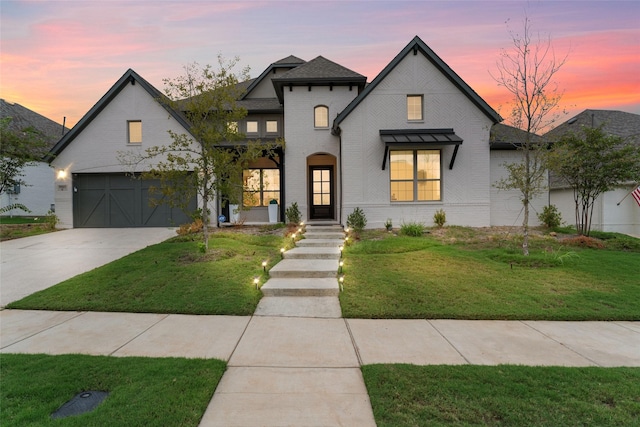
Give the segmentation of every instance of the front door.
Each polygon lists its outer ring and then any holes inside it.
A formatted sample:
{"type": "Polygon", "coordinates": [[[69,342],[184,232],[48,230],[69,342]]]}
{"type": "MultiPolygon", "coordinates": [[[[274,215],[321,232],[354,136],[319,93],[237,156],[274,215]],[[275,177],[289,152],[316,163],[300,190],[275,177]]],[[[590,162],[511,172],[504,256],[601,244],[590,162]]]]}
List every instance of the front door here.
{"type": "Polygon", "coordinates": [[[309,190],[310,200],[310,219],[334,219],[334,202],[333,179],[333,166],[310,166],[310,186],[309,190]]]}

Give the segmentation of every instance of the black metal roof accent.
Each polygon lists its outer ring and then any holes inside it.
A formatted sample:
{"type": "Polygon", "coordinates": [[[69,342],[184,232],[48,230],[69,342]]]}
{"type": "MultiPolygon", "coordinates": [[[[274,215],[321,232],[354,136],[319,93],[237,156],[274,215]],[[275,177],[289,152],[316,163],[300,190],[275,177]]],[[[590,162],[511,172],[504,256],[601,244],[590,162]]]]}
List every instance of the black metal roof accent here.
{"type": "Polygon", "coordinates": [[[366,86],[366,77],[321,56],[318,56],[312,60],[292,69],[278,77],[272,79],[273,84],[280,103],[284,101],[283,90],[284,86],[307,86],[310,88],[313,86],[350,86],[357,85],[360,91],[366,86]]]}
{"type": "Polygon", "coordinates": [[[433,64],[457,87],[490,119],[495,123],[502,122],[502,117],[492,108],[465,82],[439,57],[416,35],[414,38],[375,78],[336,118],[331,131],[335,134],[339,134],[339,125],[380,82],[385,79],[398,64],[411,52],[420,52],[426,56],[429,61],[433,64]]]}
{"type": "Polygon", "coordinates": [[[453,129],[448,128],[442,129],[410,129],[388,130],[380,130],[379,133],[385,145],[384,155],[382,165],[382,170],[386,170],[386,163],[390,146],[396,146],[404,148],[424,148],[426,144],[432,146],[455,145],[454,151],[449,166],[450,171],[453,168],[459,147],[463,143],[463,139],[456,135],[453,129]]]}
{"type": "MultiPolygon", "coordinates": [[[[136,82],[148,92],[150,96],[157,100],[164,99],[164,95],[152,85],[130,68],[125,73],[100,99],[81,119],[73,128],[60,139],[45,158],[45,161],[50,162],[72,142],[93,120],[127,85],[136,82]]],[[[159,101],[159,105],[163,106],[176,121],[188,131],[190,129],[190,125],[184,116],[179,112],[171,108],[165,103],[159,101]]]]}

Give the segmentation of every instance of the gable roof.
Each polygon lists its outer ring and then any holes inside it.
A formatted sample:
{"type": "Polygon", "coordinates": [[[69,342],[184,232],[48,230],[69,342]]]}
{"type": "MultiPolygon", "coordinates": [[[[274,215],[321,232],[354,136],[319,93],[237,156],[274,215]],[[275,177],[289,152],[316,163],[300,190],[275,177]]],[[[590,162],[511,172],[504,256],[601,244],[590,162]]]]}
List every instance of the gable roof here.
{"type": "Polygon", "coordinates": [[[616,110],[595,110],[587,109],[551,130],[544,135],[544,138],[552,142],[558,139],[568,132],[579,132],[582,127],[597,127],[602,125],[605,133],[617,136],[634,141],[635,143],[640,144],[640,115],[616,110]]]}
{"type": "Polygon", "coordinates": [[[241,100],[245,99],[255,87],[259,85],[264,79],[276,69],[281,68],[294,68],[307,62],[295,56],[291,55],[273,63],[266,69],[261,73],[259,77],[252,79],[245,92],[241,98],[241,100]]]}
{"type": "MultiPolygon", "coordinates": [[[[60,139],[45,158],[45,160],[51,162],[53,158],[65,149],[97,116],[128,84],[138,84],[147,91],[152,98],[157,99],[164,98],[164,95],[152,85],[130,68],[124,74],[109,90],[81,119],[73,128],[60,139]]],[[[187,130],[191,127],[185,117],[180,113],[172,109],[163,103],[159,103],[187,130]]]]}
{"type": "Polygon", "coordinates": [[[49,144],[47,148],[51,148],[68,129],[62,125],[42,115],[19,104],[8,102],[0,98],[0,118],[12,118],[7,128],[15,132],[22,132],[28,128],[34,128],[44,139],[49,144]]]}
{"type": "Polygon", "coordinates": [[[360,91],[366,85],[366,77],[321,56],[318,56],[312,60],[292,69],[278,77],[272,79],[279,100],[283,103],[283,87],[286,85],[296,86],[315,85],[334,85],[338,86],[343,85],[356,85],[360,91]]]}
{"type": "Polygon", "coordinates": [[[490,119],[495,123],[501,122],[503,118],[492,108],[469,86],[416,35],[413,40],[390,62],[380,73],[336,118],[333,125],[332,132],[337,133],[340,124],[381,81],[385,79],[402,60],[410,53],[416,54],[420,52],[454,84],[459,89],[490,119]]]}

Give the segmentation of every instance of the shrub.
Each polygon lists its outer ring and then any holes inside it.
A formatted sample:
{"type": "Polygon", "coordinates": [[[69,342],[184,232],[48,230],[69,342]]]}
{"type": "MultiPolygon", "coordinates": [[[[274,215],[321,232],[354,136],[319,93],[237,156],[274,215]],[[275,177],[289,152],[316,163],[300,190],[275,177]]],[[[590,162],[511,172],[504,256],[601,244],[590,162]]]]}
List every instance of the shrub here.
{"type": "Polygon", "coordinates": [[[391,231],[393,226],[392,223],[392,221],[389,217],[385,222],[384,224],[385,228],[387,231],[391,231]]]}
{"type": "Polygon", "coordinates": [[[588,248],[599,249],[603,249],[605,246],[601,240],[581,235],[579,236],[564,239],[560,242],[564,245],[569,246],[585,247],[588,248]]]}
{"type": "Polygon", "coordinates": [[[436,225],[441,228],[443,227],[446,222],[446,214],[444,210],[443,209],[439,209],[434,213],[433,220],[436,225]]]}
{"type": "Polygon", "coordinates": [[[424,224],[413,222],[408,223],[402,223],[400,230],[400,234],[413,237],[418,237],[422,236],[425,230],[424,224]]]}
{"type": "Polygon", "coordinates": [[[360,207],[356,207],[352,213],[347,217],[347,226],[353,229],[356,234],[359,234],[366,226],[367,222],[366,217],[364,213],[360,207]]]}
{"type": "Polygon", "coordinates": [[[538,213],[537,216],[540,222],[544,224],[549,228],[554,228],[560,226],[562,221],[561,215],[556,206],[554,205],[548,205],[543,208],[542,212],[538,213]]]}
{"type": "Polygon", "coordinates": [[[301,219],[301,214],[297,204],[297,202],[293,202],[285,211],[285,215],[288,223],[296,224],[300,223],[301,219]]]}
{"type": "Polygon", "coordinates": [[[49,229],[54,230],[55,230],[56,226],[59,222],[59,218],[57,216],[53,211],[49,210],[46,216],[45,217],[45,221],[49,229]]]}

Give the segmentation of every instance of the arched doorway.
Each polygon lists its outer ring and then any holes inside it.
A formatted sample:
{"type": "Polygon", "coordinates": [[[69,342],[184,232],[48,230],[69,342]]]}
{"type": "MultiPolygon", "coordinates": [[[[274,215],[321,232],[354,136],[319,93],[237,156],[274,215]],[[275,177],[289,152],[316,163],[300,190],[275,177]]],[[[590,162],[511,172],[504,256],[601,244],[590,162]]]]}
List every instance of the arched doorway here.
{"type": "Polygon", "coordinates": [[[337,199],[336,184],[336,157],[330,154],[320,153],[307,157],[308,175],[308,194],[309,220],[335,220],[336,216],[336,203],[337,199]]]}

